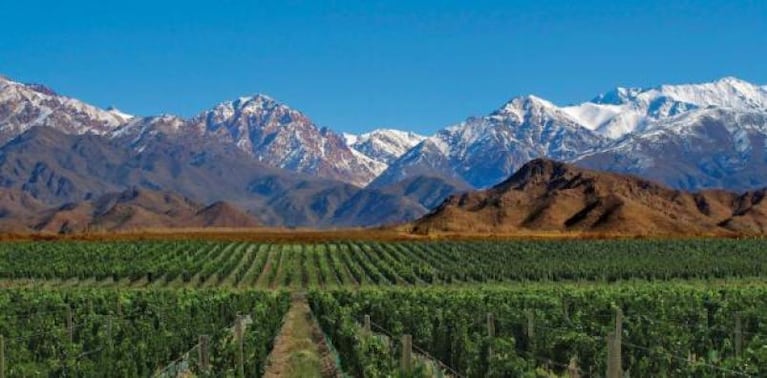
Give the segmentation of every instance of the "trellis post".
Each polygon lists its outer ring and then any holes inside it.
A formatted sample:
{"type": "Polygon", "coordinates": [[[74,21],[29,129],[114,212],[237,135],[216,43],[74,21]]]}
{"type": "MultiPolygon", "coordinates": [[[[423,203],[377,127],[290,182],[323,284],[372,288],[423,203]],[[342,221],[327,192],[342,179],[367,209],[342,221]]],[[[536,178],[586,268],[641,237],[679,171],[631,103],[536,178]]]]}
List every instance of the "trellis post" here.
{"type": "Polygon", "coordinates": [[[622,378],[622,359],[621,355],[622,337],[622,329],[623,315],[622,310],[618,307],[615,314],[615,331],[608,333],[607,344],[608,349],[607,378],[622,378]]]}
{"type": "Polygon", "coordinates": [[[364,315],[364,321],[363,326],[364,332],[366,335],[370,335],[371,333],[371,320],[370,315],[366,315],[368,314],[364,315]]]}
{"type": "Polygon", "coordinates": [[[577,359],[576,357],[572,357],[569,362],[567,369],[568,377],[571,378],[580,378],[580,370],[577,363],[577,359]]]}
{"type": "Polygon", "coordinates": [[[208,371],[210,366],[209,351],[209,335],[200,335],[199,338],[199,363],[201,371],[206,372],[208,371]]]}
{"type": "Polygon", "coordinates": [[[0,335],[0,378],[5,378],[6,365],[5,360],[5,345],[4,336],[0,335]]]}
{"type": "Polygon", "coordinates": [[[401,368],[403,372],[408,373],[411,371],[412,365],[412,335],[406,334],[402,335],[401,342],[402,349],[401,362],[401,368]]]}
{"type": "Polygon", "coordinates": [[[74,342],[74,330],[73,313],[72,309],[70,305],[68,305],[67,308],[67,315],[66,322],[68,337],[70,342],[74,342]]]}
{"type": "Polygon", "coordinates": [[[112,317],[111,315],[107,315],[107,332],[108,352],[111,354],[113,350],[113,337],[112,333],[113,331],[112,327],[113,323],[112,317]]]}
{"type": "Polygon", "coordinates": [[[735,350],[735,356],[738,358],[742,356],[743,337],[741,312],[735,312],[735,327],[734,334],[735,338],[734,342],[735,350]]]}
{"type": "Polygon", "coordinates": [[[238,377],[245,378],[244,361],[244,342],[243,338],[244,330],[243,316],[238,314],[236,319],[235,330],[238,347],[237,348],[238,377]]]}
{"type": "Polygon", "coordinates": [[[495,336],[495,319],[493,313],[487,313],[486,318],[487,335],[489,343],[488,346],[488,359],[492,358],[493,352],[492,343],[495,336]]]}
{"type": "Polygon", "coordinates": [[[534,345],[535,331],[534,314],[532,310],[527,310],[526,313],[527,322],[526,333],[528,341],[528,348],[531,353],[534,353],[534,345]]]}

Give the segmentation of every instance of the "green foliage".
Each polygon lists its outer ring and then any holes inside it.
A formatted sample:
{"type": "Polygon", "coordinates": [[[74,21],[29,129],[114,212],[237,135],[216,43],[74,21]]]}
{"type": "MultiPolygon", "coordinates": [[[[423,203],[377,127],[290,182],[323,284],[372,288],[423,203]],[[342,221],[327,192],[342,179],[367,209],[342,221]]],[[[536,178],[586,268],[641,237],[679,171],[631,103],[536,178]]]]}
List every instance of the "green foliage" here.
{"type": "Polygon", "coordinates": [[[401,242],[397,243],[355,242],[316,244],[260,244],[190,241],[166,242],[57,242],[0,244],[0,278],[16,280],[61,280],[83,285],[94,282],[109,282],[121,286],[150,286],[248,287],[261,280],[264,287],[308,288],[357,285],[368,286],[406,285],[411,286],[546,281],[562,282],[579,281],[613,282],[638,279],[652,281],[678,279],[705,280],[764,276],[767,271],[767,242],[760,240],[712,240],[644,240],[463,242],[401,242]],[[260,280],[268,259],[271,263],[269,272],[260,280]]]}
{"type": "Polygon", "coordinates": [[[623,366],[636,376],[721,376],[722,370],[758,376],[766,374],[767,354],[763,335],[767,334],[767,320],[762,310],[767,307],[767,286],[710,286],[675,283],[634,283],[616,285],[539,284],[526,286],[461,289],[424,288],[420,289],[380,289],[317,291],[311,293],[310,301],[325,330],[331,335],[350,371],[365,375],[364,367],[386,358],[387,353],[372,351],[359,340],[359,323],[366,313],[381,327],[394,335],[411,334],[415,343],[439,360],[471,377],[501,377],[534,376],[541,373],[564,374],[571,358],[577,358],[580,370],[589,376],[603,375],[606,368],[606,334],[616,327],[613,321],[616,307],[624,312],[623,331],[623,366]],[[743,320],[744,352],[742,357],[734,357],[734,313],[740,313],[743,320]],[[495,316],[496,338],[488,338],[485,317],[488,312],[495,316]],[[527,333],[528,325],[527,311],[534,312],[532,336],[527,333]]]}
{"type": "Polygon", "coordinates": [[[605,372],[606,338],[616,308],[623,309],[623,364],[635,376],[718,376],[731,371],[763,377],[767,363],[767,287],[761,281],[767,271],[767,242],[760,240],[657,240],[553,241],[336,242],[317,244],[284,244],[188,241],[158,242],[45,242],[0,244],[0,283],[10,287],[35,287],[0,290],[0,333],[6,337],[10,376],[62,375],[95,376],[97,371],[129,376],[149,376],[194,346],[200,334],[210,334],[213,370],[221,375],[234,375],[235,345],[230,328],[238,311],[254,319],[246,334],[246,374],[258,376],[288,303],[287,296],[242,290],[251,287],[298,290],[312,289],[311,304],[322,327],[338,351],[345,371],[353,376],[430,376],[429,359],[417,359],[413,372],[399,372],[399,344],[386,337],[363,335],[358,324],[365,313],[395,337],[412,333],[415,343],[448,365],[472,377],[534,377],[565,373],[565,365],[575,356],[584,376],[601,376],[605,372]],[[743,355],[735,358],[734,313],[741,313],[744,338],[743,355]],[[69,343],[66,331],[65,305],[74,308],[75,339],[69,343]],[[484,316],[491,311],[495,316],[496,337],[488,338],[484,316]],[[527,335],[527,310],[533,313],[535,335],[527,335]],[[113,316],[112,328],[107,327],[107,314],[113,316]],[[69,289],[43,290],[41,286],[69,289]]]}
{"type": "Polygon", "coordinates": [[[199,336],[205,334],[211,337],[211,359],[214,373],[226,371],[233,366],[234,351],[227,346],[234,342],[230,326],[238,313],[248,314],[254,321],[248,326],[246,336],[247,370],[254,372],[261,372],[273,338],[289,305],[289,296],[285,293],[270,293],[251,291],[236,292],[171,290],[131,290],[81,289],[50,290],[4,289],[0,294],[0,333],[5,337],[7,372],[8,377],[44,375],[49,376],[150,376],[195,346],[199,336]],[[69,340],[68,308],[72,309],[73,340],[69,340]]]}

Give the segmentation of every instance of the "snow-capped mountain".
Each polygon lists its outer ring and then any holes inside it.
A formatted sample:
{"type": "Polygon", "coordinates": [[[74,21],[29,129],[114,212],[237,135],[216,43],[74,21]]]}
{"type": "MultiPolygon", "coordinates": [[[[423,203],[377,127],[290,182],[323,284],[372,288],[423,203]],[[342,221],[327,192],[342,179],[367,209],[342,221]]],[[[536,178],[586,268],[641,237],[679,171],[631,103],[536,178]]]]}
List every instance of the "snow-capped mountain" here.
{"type": "Polygon", "coordinates": [[[671,117],[700,108],[715,107],[749,110],[767,110],[767,91],[763,88],[732,77],[726,77],[715,82],[699,84],[665,85],[649,89],[621,88],[599,95],[591,101],[581,104],[562,108],[562,110],[574,118],[584,126],[610,138],[618,138],[633,132],[640,132],[662,124],[671,117]]]}
{"type": "Polygon", "coordinates": [[[113,109],[105,110],[65,96],[60,96],[50,89],[39,84],[22,84],[0,76],[0,142],[4,142],[35,126],[50,126],[71,134],[83,134],[88,132],[98,134],[106,134],[132,118],[132,116],[113,109]]]}
{"type": "Polygon", "coordinates": [[[513,99],[496,111],[486,116],[470,118],[460,124],[449,127],[428,138],[393,163],[373,184],[384,185],[401,180],[414,174],[427,174],[432,167],[432,174],[462,180],[475,187],[485,187],[493,185],[504,179],[519,166],[536,157],[545,156],[561,160],[570,160],[603,144],[606,140],[595,132],[584,127],[570,116],[551,103],[535,96],[526,96],[513,99]]]}
{"type": "Polygon", "coordinates": [[[721,187],[743,189],[767,184],[767,178],[759,179],[758,174],[767,163],[761,156],[764,146],[761,142],[767,133],[761,125],[760,116],[767,114],[767,92],[765,88],[731,77],[727,77],[714,82],[700,84],[664,85],[649,89],[617,88],[582,104],[560,107],[534,96],[516,98],[489,115],[468,120],[440,131],[392,162],[389,167],[372,185],[384,185],[428,172],[444,177],[459,178],[475,187],[488,187],[507,177],[526,161],[540,156],[621,172],[637,173],[658,179],[672,186],[688,189],[707,187],[721,187]]]}
{"type": "Polygon", "coordinates": [[[327,128],[319,128],[307,117],[302,113],[276,101],[266,95],[256,95],[222,103],[210,110],[201,113],[189,121],[189,127],[216,138],[222,142],[233,144],[259,161],[275,167],[332,178],[362,186],[366,185],[385,169],[385,165],[351,149],[346,145],[344,137],[327,128]]]}
{"type": "Polygon", "coordinates": [[[641,133],[628,135],[605,149],[575,160],[576,164],[591,168],[633,174],[663,182],[673,187],[688,190],[695,190],[703,188],[724,188],[742,190],[767,186],[767,111],[751,111],[719,107],[709,107],[688,112],[672,118],[662,125],[641,133]]]}
{"type": "Polygon", "coordinates": [[[359,135],[343,134],[348,146],[360,152],[371,159],[381,162],[387,165],[394,161],[427,137],[411,132],[392,129],[377,129],[367,133],[359,135]]]}
{"type": "Polygon", "coordinates": [[[0,142],[8,141],[35,126],[49,126],[66,133],[78,135],[88,133],[110,136],[123,141],[130,140],[132,148],[141,149],[141,139],[161,133],[174,137],[182,134],[186,137],[194,136],[218,140],[223,145],[231,145],[245,152],[258,161],[274,167],[336,179],[363,187],[386,168],[385,164],[347,146],[343,137],[326,128],[319,128],[305,115],[264,95],[245,97],[222,103],[190,119],[185,119],[171,115],[136,117],[122,112],[116,108],[102,109],[56,93],[48,88],[34,84],[24,84],[0,77],[0,142]]]}
{"type": "Polygon", "coordinates": [[[136,117],[113,108],[103,109],[60,95],[41,85],[24,84],[0,77],[0,143],[6,142],[35,126],[47,126],[72,135],[93,134],[102,135],[137,153],[158,140],[210,147],[219,152],[234,151],[244,152],[244,157],[269,166],[346,182],[359,186],[384,187],[418,176],[438,178],[457,187],[488,187],[504,179],[530,159],[544,157],[622,172],[635,173],[659,179],[673,186],[688,189],[717,186],[740,189],[767,184],[763,174],[766,129],[763,120],[767,113],[767,88],[730,77],[703,84],[663,85],[651,88],[617,88],[599,95],[584,103],[561,107],[535,96],[516,97],[486,116],[472,117],[427,137],[405,131],[382,129],[359,135],[341,134],[318,126],[302,113],[265,95],[248,96],[221,103],[189,119],[168,115],[136,117]]]}

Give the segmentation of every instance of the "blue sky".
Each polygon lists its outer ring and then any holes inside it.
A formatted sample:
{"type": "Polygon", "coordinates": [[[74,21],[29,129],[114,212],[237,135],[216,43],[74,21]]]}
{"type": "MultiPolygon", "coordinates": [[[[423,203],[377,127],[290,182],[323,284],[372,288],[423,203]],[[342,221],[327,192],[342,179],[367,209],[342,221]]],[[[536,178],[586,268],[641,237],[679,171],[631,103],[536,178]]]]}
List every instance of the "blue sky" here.
{"type": "Polygon", "coordinates": [[[41,1],[4,1],[0,35],[0,72],[19,81],[44,83],[61,93],[102,106],[114,105],[127,112],[143,115],[169,113],[189,116],[230,98],[263,92],[304,112],[322,126],[349,132],[360,132],[379,127],[398,127],[427,134],[471,116],[488,113],[514,95],[535,94],[561,104],[584,101],[615,86],[650,86],[659,84],[707,81],[729,75],[767,85],[767,1],[468,1],[320,1],[140,1],[41,1]]]}

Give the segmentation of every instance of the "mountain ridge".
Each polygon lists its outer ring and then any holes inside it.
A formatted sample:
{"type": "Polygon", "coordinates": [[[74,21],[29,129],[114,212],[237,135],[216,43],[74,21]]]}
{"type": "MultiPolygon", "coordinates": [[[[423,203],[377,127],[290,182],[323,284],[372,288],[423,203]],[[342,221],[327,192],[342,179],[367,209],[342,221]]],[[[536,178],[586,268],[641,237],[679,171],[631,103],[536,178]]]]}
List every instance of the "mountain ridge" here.
{"type": "Polygon", "coordinates": [[[413,172],[421,173],[431,167],[442,176],[462,179],[476,188],[490,187],[533,158],[543,157],[572,162],[589,167],[624,173],[647,175],[674,187],[682,189],[698,189],[716,187],[738,190],[767,186],[767,177],[758,174],[767,167],[767,159],[763,159],[761,152],[736,158],[741,151],[764,151],[762,140],[767,134],[761,126],[740,121],[759,118],[767,112],[767,92],[764,88],[733,77],[726,77],[714,82],[698,84],[663,85],[647,89],[621,88],[606,92],[585,103],[561,107],[533,95],[515,97],[486,116],[469,118],[463,122],[443,129],[427,139],[432,146],[418,145],[393,162],[371,185],[389,184],[406,178],[413,172]],[[622,145],[638,145],[658,132],[664,134],[650,154],[623,148],[621,154],[610,153],[622,145]],[[680,168],[653,177],[653,170],[670,161],[677,163],[680,168]],[[723,116],[713,122],[721,125],[711,128],[710,117],[694,117],[700,114],[712,114],[711,109],[718,109],[723,116]],[[696,148],[694,143],[685,144],[676,142],[693,134],[706,148],[696,148]],[[718,159],[714,164],[699,165],[702,156],[718,159]],[[690,127],[679,127],[684,119],[698,122],[690,127]],[[745,179],[727,180],[731,175],[747,175],[745,179]],[[691,149],[694,153],[684,154],[679,151],[691,149]],[[691,129],[698,130],[692,134],[684,132],[691,129]],[[739,174],[744,170],[757,172],[739,174]],[[642,166],[641,161],[653,161],[642,166]]]}

